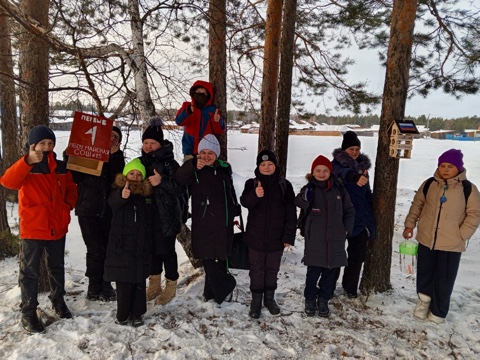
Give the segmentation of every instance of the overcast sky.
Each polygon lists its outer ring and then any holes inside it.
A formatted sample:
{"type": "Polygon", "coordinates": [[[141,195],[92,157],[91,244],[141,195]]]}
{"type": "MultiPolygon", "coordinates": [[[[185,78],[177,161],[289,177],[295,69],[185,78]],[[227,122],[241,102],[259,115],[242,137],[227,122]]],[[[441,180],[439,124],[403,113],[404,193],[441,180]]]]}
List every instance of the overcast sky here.
{"type": "MultiPolygon", "coordinates": [[[[417,96],[407,101],[406,110],[406,116],[413,116],[417,117],[423,115],[432,117],[441,117],[447,119],[468,116],[480,116],[480,94],[468,96],[465,96],[459,100],[440,91],[433,92],[426,98],[417,96]]],[[[348,56],[355,60],[355,64],[349,68],[349,73],[347,77],[350,82],[354,82],[367,81],[369,90],[379,94],[383,93],[383,86],[385,74],[385,68],[381,66],[376,54],[376,50],[355,50],[355,57],[350,54],[348,56]]],[[[305,100],[307,110],[317,113],[325,113],[325,107],[317,104],[323,100],[317,98],[305,100]]],[[[352,115],[352,112],[337,112],[333,110],[331,115],[352,115]]],[[[331,107],[335,106],[335,100],[324,99],[327,106],[331,107]]],[[[374,113],[380,115],[381,109],[380,104],[374,113]]]]}

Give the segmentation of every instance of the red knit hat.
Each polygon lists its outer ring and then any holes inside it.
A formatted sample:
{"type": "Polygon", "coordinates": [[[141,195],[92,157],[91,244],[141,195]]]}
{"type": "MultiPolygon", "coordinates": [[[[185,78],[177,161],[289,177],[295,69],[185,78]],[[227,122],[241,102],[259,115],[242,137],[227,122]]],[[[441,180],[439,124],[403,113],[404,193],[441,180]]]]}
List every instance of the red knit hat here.
{"type": "Polygon", "coordinates": [[[327,166],[326,167],[330,170],[328,171],[332,172],[332,165],[330,160],[324,156],[323,155],[319,155],[313,162],[311,168],[311,172],[313,175],[313,172],[316,166],[321,165],[327,166]]]}

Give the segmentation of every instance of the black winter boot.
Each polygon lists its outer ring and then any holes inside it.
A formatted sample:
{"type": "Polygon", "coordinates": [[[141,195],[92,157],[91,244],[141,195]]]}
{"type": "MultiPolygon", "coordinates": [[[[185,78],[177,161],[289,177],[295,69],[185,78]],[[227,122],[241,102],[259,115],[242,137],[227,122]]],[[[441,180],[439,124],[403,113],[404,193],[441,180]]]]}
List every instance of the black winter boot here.
{"type": "Polygon", "coordinates": [[[22,326],[25,331],[30,334],[40,333],[44,333],[45,332],[45,328],[43,324],[39,319],[36,313],[36,311],[26,314],[22,314],[21,323],[22,326]]]}
{"type": "Polygon", "coordinates": [[[264,304],[272,315],[276,315],[280,314],[280,309],[274,298],[275,290],[266,290],[264,294],[264,304]]]}
{"type": "Polygon", "coordinates": [[[304,311],[307,316],[314,316],[316,312],[316,301],[315,299],[311,300],[307,300],[306,298],[305,303],[305,307],[304,311]]]}
{"type": "Polygon", "coordinates": [[[262,305],[263,292],[252,292],[252,299],[250,307],[249,316],[256,319],[260,318],[262,305]]]}
{"type": "Polygon", "coordinates": [[[102,289],[102,279],[97,277],[90,277],[89,280],[88,288],[87,293],[87,299],[92,301],[96,301],[99,300],[102,289]]]}
{"type": "Polygon", "coordinates": [[[323,299],[319,297],[318,300],[318,316],[323,317],[327,317],[330,315],[330,311],[328,305],[328,300],[323,299]]]}
{"type": "Polygon", "coordinates": [[[62,298],[52,302],[52,308],[59,317],[63,319],[69,319],[73,318],[73,316],[71,312],[67,306],[63,298],[62,298]]]}
{"type": "Polygon", "coordinates": [[[103,281],[101,291],[99,295],[99,299],[106,302],[112,301],[116,301],[116,292],[113,288],[110,282],[107,282],[103,281]]]}

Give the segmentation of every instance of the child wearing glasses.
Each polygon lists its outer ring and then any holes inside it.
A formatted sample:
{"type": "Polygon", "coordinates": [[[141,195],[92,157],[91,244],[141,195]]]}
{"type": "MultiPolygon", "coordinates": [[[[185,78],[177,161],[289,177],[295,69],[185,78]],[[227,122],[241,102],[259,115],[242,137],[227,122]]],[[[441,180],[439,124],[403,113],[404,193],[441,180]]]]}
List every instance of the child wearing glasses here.
{"type": "Polygon", "coordinates": [[[201,139],[208,134],[219,135],[225,133],[226,125],[213,101],[214,97],[213,85],[207,81],[197,80],[190,89],[191,102],[184,102],[182,106],[177,112],[175,121],[177,125],[184,127],[184,133],[182,139],[182,150],[184,155],[184,159],[187,160],[198,154],[198,145],[201,139]]]}
{"type": "Polygon", "coordinates": [[[416,194],[405,221],[404,238],[408,239],[413,236],[413,230],[417,226],[416,238],[419,243],[416,287],[419,299],[414,312],[415,318],[426,319],[438,324],[444,322],[449,310],[450,300],[458,270],[462,251],[466,250],[467,242],[477,229],[480,223],[480,195],[476,186],[467,180],[466,171],[463,165],[463,155],[461,150],[451,149],[443,153],[438,159],[438,166],[433,177],[423,182],[416,194]]]}

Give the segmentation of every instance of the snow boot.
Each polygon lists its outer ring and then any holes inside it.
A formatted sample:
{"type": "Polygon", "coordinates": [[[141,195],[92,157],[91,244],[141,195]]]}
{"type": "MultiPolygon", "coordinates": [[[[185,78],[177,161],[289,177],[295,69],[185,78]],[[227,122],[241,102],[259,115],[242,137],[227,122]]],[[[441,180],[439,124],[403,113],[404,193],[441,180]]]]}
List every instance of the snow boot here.
{"type": "Polygon", "coordinates": [[[149,283],[146,292],[146,297],[147,301],[150,301],[154,299],[162,293],[161,280],[161,274],[157,274],[159,275],[153,275],[149,276],[149,283]]]}
{"type": "Polygon", "coordinates": [[[99,299],[106,302],[112,301],[116,301],[116,292],[113,288],[110,282],[106,282],[104,281],[102,285],[102,289],[100,294],[99,299]]]}
{"type": "Polygon", "coordinates": [[[431,300],[431,297],[422,293],[418,293],[419,300],[415,308],[414,312],[414,316],[419,319],[424,320],[427,318],[429,312],[429,308],[431,300]]]}
{"type": "Polygon", "coordinates": [[[155,303],[157,305],[165,305],[168,303],[175,297],[176,293],[177,282],[176,280],[172,280],[166,279],[166,285],[161,294],[156,298],[155,303]]]}
{"type": "Polygon", "coordinates": [[[263,296],[263,292],[252,292],[252,299],[250,307],[249,316],[255,319],[259,318],[261,314],[262,302],[263,296]]]}
{"type": "Polygon", "coordinates": [[[45,332],[45,328],[43,324],[39,319],[35,310],[33,312],[22,314],[21,323],[22,326],[25,331],[29,334],[43,333],[45,332]]]}
{"type": "Polygon", "coordinates": [[[52,308],[57,315],[62,319],[69,319],[73,318],[73,316],[71,312],[67,306],[63,298],[53,301],[52,304],[52,308]]]}
{"type": "Polygon", "coordinates": [[[307,316],[314,316],[316,312],[316,303],[315,299],[313,300],[309,300],[305,299],[305,306],[304,311],[307,316]]]}
{"type": "Polygon", "coordinates": [[[445,322],[445,318],[442,318],[435,315],[431,312],[429,312],[427,317],[429,321],[430,321],[436,324],[441,324],[445,322]]]}
{"type": "Polygon", "coordinates": [[[318,298],[318,316],[321,317],[327,317],[330,315],[330,311],[328,305],[328,300],[326,300],[322,298],[318,298]]]}
{"type": "Polygon", "coordinates": [[[102,280],[101,278],[93,277],[89,277],[89,282],[87,292],[87,299],[93,301],[97,301],[99,300],[102,289],[102,280]]]}
{"type": "Polygon", "coordinates": [[[275,315],[279,315],[280,313],[280,309],[274,298],[275,290],[266,290],[264,294],[264,306],[269,310],[270,314],[275,315]]]}

